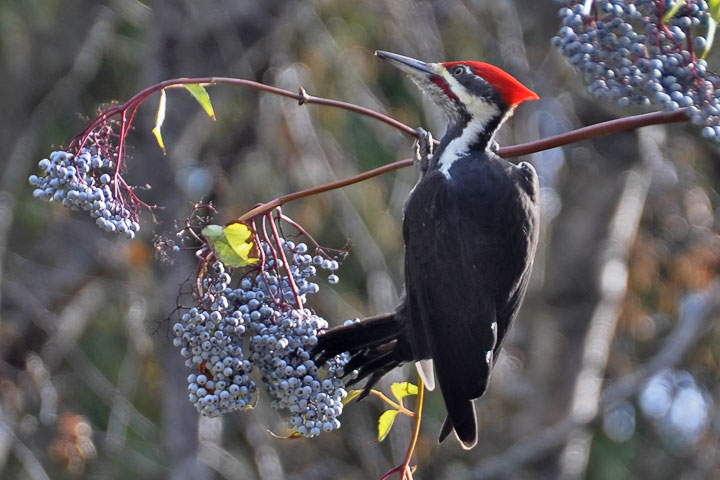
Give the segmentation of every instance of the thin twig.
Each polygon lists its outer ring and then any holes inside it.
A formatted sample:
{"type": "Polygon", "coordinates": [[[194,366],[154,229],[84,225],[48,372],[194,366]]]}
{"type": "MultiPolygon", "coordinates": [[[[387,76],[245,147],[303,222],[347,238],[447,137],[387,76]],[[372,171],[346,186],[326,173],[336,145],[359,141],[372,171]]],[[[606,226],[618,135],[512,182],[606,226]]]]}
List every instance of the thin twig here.
{"type": "Polygon", "coordinates": [[[274,240],[279,252],[280,257],[283,263],[283,266],[287,274],[287,277],[296,302],[297,309],[302,312],[303,310],[303,303],[296,284],[285,253],[285,248],[281,241],[280,235],[279,235],[275,221],[269,212],[268,219],[274,240]]]}
{"type": "Polygon", "coordinates": [[[424,393],[425,389],[422,377],[418,376],[418,392],[415,409],[415,415],[411,440],[407,453],[403,462],[403,477],[407,480],[412,480],[412,475],[410,465],[411,460],[420,435],[420,431],[422,416],[422,412],[424,400],[424,393]],[[407,478],[405,475],[407,472],[407,478]]]}
{"type": "Polygon", "coordinates": [[[383,475],[380,480],[386,480],[396,473],[401,473],[401,480],[413,480],[412,470],[410,465],[419,437],[422,418],[422,412],[424,400],[424,392],[425,388],[421,377],[418,376],[418,391],[414,416],[413,430],[409,446],[403,461],[399,466],[395,467],[383,475]]]}
{"type": "Polygon", "coordinates": [[[403,406],[403,405],[392,400],[388,397],[382,392],[375,389],[371,389],[370,393],[376,396],[389,405],[394,409],[408,416],[413,417],[415,414],[411,411],[403,406]]]}

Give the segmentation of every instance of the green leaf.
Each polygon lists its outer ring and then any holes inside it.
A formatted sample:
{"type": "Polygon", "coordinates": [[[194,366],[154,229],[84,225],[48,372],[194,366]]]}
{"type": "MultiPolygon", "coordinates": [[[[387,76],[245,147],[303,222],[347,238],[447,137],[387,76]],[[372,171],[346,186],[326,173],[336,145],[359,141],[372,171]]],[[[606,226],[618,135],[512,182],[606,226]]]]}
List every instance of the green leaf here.
{"type": "Polygon", "coordinates": [[[386,437],[392,427],[395,417],[399,412],[396,410],[387,410],[383,412],[379,418],[378,425],[378,442],[382,442],[386,437]]]}
{"type": "MultiPolygon", "coordinates": [[[[715,33],[717,28],[717,20],[714,18],[708,17],[708,30],[706,36],[706,43],[705,48],[701,55],[701,58],[704,59],[709,53],[712,47],[714,40],[715,33]]],[[[717,4],[720,4],[720,0],[718,0],[717,4]]]]}
{"type": "Polygon", "coordinates": [[[410,382],[396,382],[391,385],[391,391],[394,396],[400,403],[404,397],[418,394],[418,387],[410,382]]]}
{"type": "Polygon", "coordinates": [[[161,89],[160,96],[158,108],[156,114],[155,124],[152,130],[157,142],[163,151],[164,154],[166,151],[162,137],[161,132],[161,128],[165,118],[166,106],[166,96],[165,89],[161,89]]]}
{"type": "Polygon", "coordinates": [[[359,389],[355,390],[351,390],[347,392],[347,396],[343,399],[342,400],[342,404],[345,405],[349,404],[351,402],[361,394],[363,390],[359,389]]]}
{"type": "Polygon", "coordinates": [[[242,223],[234,223],[223,227],[216,225],[208,225],[201,232],[213,249],[218,258],[227,266],[236,267],[242,267],[257,263],[259,259],[250,256],[254,245],[252,241],[252,233],[248,227],[242,223]]]}
{"type": "Polygon", "coordinates": [[[219,225],[207,225],[200,233],[209,240],[214,240],[219,238],[223,236],[223,227],[219,225]]]}
{"type": "Polygon", "coordinates": [[[211,119],[216,120],[213,108],[208,92],[202,84],[184,84],[183,86],[187,89],[198,102],[211,119]]]}
{"type": "Polygon", "coordinates": [[[685,5],[685,0],[676,0],[675,4],[668,10],[664,14],[661,20],[665,23],[669,22],[677,13],[680,8],[685,5]]]}

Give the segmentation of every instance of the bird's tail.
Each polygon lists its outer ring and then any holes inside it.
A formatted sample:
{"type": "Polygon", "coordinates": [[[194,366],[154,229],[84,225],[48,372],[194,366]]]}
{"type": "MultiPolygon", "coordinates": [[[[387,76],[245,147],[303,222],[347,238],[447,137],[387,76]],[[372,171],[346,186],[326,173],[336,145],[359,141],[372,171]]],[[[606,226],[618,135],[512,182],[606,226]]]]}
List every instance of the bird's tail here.
{"type": "Polygon", "coordinates": [[[454,430],[457,438],[463,449],[468,450],[473,448],[477,443],[477,422],[475,408],[472,400],[457,398],[453,398],[449,399],[445,397],[446,406],[448,413],[441,430],[439,437],[439,442],[441,442],[454,430]]]}
{"type": "Polygon", "coordinates": [[[403,327],[404,311],[400,309],[395,312],[372,317],[344,326],[333,328],[328,330],[318,337],[318,342],[314,349],[314,356],[318,357],[317,363],[321,365],[328,359],[338,354],[345,352],[350,353],[350,359],[344,368],[346,375],[356,370],[358,375],[347,384],[351,385],[367,377],[370,377],[358,399],[364,398],[383,375],[403,363],[413,360],[412,349],[408,338],[403,327]]]}

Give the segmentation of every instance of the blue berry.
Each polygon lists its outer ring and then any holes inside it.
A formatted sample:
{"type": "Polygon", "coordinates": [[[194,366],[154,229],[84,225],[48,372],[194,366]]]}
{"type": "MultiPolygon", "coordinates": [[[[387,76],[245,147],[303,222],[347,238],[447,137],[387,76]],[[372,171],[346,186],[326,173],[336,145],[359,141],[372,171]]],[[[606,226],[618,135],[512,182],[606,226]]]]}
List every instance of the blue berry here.
{"type": "Polygon", "coordinates": [[[136,215],[133,209],[115,196],[108,185],[113,178],[107,173],[103,173],[102,168],[111,164],[110,160],[101,160],[98,154],[100,146],[93,145],[80,149],[77,155],[63,151],[52,152],[49,157],[40,161],[38,166],[43,175],[31,175],[27,181],[37,188],[32,192],[35,197],[45,201],[57,201],[67,208],[87,211],[96,221],[97,226],[106,231],[119,233],[130,239],[136,235],[140,226],[134,219],[136,215]],[[91,158],[98,158],[97,162],[93,163],[91,158]]]}
{"type": "MultiPolygon", "coordinates": [[[[207,268],[202,280],[203,293],[196,307],[189,309],[173,327],[174,343],[179,347],[187,365],[199,373],[188,375],[188,398],[202,415],[215,416],[235,410],[245,409],[254,404],[257,387],[249,375],[256,368],[272,400],[271,407],[289,411],[288,425],[301,435],[312,436],[341,427],[337,417],[342,413],[342,399],[347,395],[342,378],[348,355],[340,355],[327,361],[325,365],[316,365],[310,355],[320,330],[328,327],[327,322],[306,308],[297,309],[293,283],[303,304],[308,294],[316,293],[320,287],[311,281],[317,273],[305,243],[282,242],[292,280],[277,266],[264,274],[246,276],[240,280],[240,288],[233,288],[231,275],[219,261],[207,268]],[[243,342],[248,346],[248,357],[244,357],[243,342]]],[[[328,260],[327,267],[339,268],[336,260],[328,260]]],[[[268,252],[270,246],[262,244],[258,247],[268,252]]],[[[326,262],[321,256],[320,263],[326,262]]]]}
{"type": "Polygon", "coordinates": [[[708,1],[689,2],[681,6],[672,18],[664,22],[664,28],[658,28],[661,21],[660,0],[596,0],[590,10],[586,10],[584,0],[563,0],[564,6],[559,10],[562,26],[552,42],[581,74],[588,85],[589,92],[598,98],[617,102],[620,106],[653,105],[669,111],[684,107],[695,107],[691,117],[693,123],[702,127],[702,137],[719,141],[715,127],[720,126],[720,98],[716,93],[720,88],[720,78],[707,70],[707,62],[697,57],[707,49],[706,25],[710,15],[708,1]]]}

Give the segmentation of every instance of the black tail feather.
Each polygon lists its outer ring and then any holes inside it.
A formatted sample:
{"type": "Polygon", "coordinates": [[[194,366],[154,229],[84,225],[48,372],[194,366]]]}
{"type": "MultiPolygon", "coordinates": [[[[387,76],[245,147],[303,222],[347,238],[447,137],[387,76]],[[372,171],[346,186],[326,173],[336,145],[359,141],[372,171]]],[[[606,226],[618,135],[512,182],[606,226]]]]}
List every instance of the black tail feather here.
{"type": "Polygon", "coordinates": [[[445,400],[448,413],[441,430],[439,437],[439,442],[441,442],[454,430],[457,437],[464,449],[468,450],[473,448],[477,442],[477,427],[475,407],[472,401],[460,398],[455,401],[450,401],[445,396],[445,400]]]}
{"type": "Polygon", "coordinates": [[[446,416],[440,432],[438,441],[439,443],[443,442],[448,435],[453,431],[453,427],[451,422],[449,416],[446,416]]]}
{"type": "Polygon", "coordinates": [[[319,336],[318,343],[314,349],[314,355],[321,354],[320,359],[327,359],[344,352],[356,353],[368,348],[378,347],[395,339],[402,333],[395,312],[379,316],[372,317],[344,326],[332,328],[319,336]]]}
{"type": "Polygon", "coordinates": [[[352,356],[344,368],[347,373],[358,369],[358,377],[353,383],[365,377],[374,370],[385,366],[385,363],[393,363],[395,353],[393,350],[396,340],[393,340],[389,343],[384,343],[376,348],[370,348],[359,352],[352,356]]]}
{"type": "Polygon", "coordinates": [[[317,358],[316,363],[320,365],[333,356],[346,352],[350,353],[350,359],[345,368],[346,376],[356,371],[358,375],[347,384],[351,385],[369,376],[368,380],[359,399],[364,398],[381,377],[394,368],[405,362],[413,360],[412,352],[409,341],[403,332],[403,318],[400,312],[391,313],[365,319],[346,326],[333,328],[319,335],[317,344],[313,350],[312,355],[317,358]]]}

